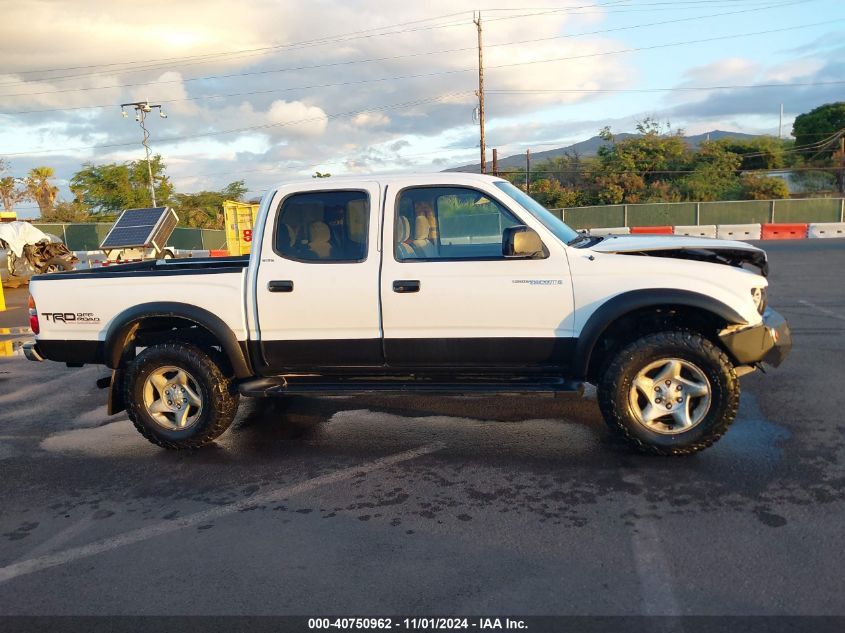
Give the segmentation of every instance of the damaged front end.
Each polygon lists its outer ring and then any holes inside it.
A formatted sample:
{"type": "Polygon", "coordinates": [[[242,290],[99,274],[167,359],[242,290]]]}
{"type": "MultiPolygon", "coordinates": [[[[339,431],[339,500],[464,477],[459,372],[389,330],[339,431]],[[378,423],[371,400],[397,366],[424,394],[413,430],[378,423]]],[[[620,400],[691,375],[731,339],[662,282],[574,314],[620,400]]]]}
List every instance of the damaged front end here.
{"type": "Polygon", "coordinates": [[[654,235],[614,235],[606,238],[590,246],[591,249],[602,252],[681,259],[726,265],[750,269],[765,277],[769,271],[766,253],[761,249],[744,242],[690,237],[654,235]]]}
{"type": "Polygon", "coordinates": [[[629,252],[625,254],[635,254],[659,257],[665,257],[728,265],[741,268],[751,269],[767,278],[769,270],[766,253],[761,250],[757,252],[745,250],[723,249],[680,248],[676,249],[654,250],[638,252],[629,252]]]}

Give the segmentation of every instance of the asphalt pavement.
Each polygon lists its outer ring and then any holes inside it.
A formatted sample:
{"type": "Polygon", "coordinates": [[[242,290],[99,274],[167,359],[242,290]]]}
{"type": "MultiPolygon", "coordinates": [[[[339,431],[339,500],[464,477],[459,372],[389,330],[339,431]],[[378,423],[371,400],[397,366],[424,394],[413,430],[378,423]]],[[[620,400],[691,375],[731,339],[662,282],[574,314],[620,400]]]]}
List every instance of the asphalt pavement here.
{"type": "MultiPolygon", "coordinates": [[[[28,362],[13,349],[0,365],[0,614],[248,614],[351,615],[424,614],[531,615],[546,614],[845,615],[842,581],[845,564],[845,415],[845,239],[765,243],[771,262],[770,304],[788,317],[795,336],[793,354],[781,368],[744,377],[739,417],[726,436],[710,449],[686,459],[638,456],[609,436],[592,396],[483,398],[395,397],[244,399],[236,424],[213,446],[194,452],[167,452],[144,441],[124,415],[105,415],[106,393],[93,385],[104,369],[28,362]]],[[[7,291],[6,302],[17,307],[0,317],[2,327],[26,326],[25,289],[7,291]]],[[[0,342],[20,341],[19,331],[0,333],[0,342]]]]}

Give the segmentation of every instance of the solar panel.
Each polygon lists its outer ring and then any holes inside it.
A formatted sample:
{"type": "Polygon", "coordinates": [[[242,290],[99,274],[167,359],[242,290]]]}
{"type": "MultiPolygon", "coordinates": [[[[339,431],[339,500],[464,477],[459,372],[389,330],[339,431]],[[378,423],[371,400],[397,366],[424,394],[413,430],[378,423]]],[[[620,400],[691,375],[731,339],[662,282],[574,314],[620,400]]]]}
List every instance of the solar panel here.
{"type": "Polygon", "coordinates": [[[168,207],[129,209],[124,210],[100,245],[101,249],[106,250],[111,249],[153,247],[160,250],[164,247],[179,219],[173,210],[168,207]]]}

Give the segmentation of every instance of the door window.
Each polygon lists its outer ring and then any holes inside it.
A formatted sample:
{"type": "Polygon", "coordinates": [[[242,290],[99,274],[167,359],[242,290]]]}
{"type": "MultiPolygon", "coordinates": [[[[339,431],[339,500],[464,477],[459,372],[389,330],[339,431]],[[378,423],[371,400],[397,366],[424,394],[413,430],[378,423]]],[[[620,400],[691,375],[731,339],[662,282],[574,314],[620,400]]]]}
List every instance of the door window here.
{"type": "Polygon", "coordinates": [[[418,187],[403,190],[398,196],[394,240],[395,257],[398,261],[467,259],[471,260],[502,259],[502,241],[504,229],[521,224],[507,209],[484,193],[473,189],[458,187],[418,187]]]}
{"type": "Polygon", "coordinates": [[[309,262],[360,262],[366,260],[367,238],[369,215],[369,199],[367,193],[360,191],[320,191],[292,195],[284,199],[277,214],[274,247],[276,253],[288,259],[309,262]]]}

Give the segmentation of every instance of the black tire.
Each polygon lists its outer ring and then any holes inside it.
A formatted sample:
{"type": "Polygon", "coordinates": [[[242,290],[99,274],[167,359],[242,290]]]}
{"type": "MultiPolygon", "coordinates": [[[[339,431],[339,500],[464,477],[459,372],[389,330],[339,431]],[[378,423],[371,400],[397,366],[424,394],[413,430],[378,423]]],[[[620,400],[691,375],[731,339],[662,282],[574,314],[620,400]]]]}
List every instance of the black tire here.
{"type": "Polygon", "coordinates": [[[598,383],[598,400],[601,411],[608,426],[641,452],[662,455],[687,455],[703,450],[721,438],[735,418],[740,396],[739,382],[731,362],[724,352],[703,336],[690,331],[667,331],[647,335],[620,350],[605,369],[598,383]],[[683,432],[657,432],[639,421],[630,400],[634,378],[652,363],[668,358],[674,358],[694,364],[706,376],[710,389],[710,405],[700,422],[683,432]]]}
{"type": "Polygon", "coordinates": [[[168,449],[186,449],[197,448],[211,442],[225,432],[234,419],[239,403],[239,395],[232,382],[220,368],[225,365],[214,354],[192,344],[181,342],[172,342],[148,347],[128,365],[124,386],[125,401],[128,415],[138,431],[152,443],[168,449]],[[199,392],[202,404],[194,421],[185,429],[168,429],[156,420],[145,405],[144,394],[145,384],[150,375],[165,367],[174,367],[184,370],[192,379],[199,392]]]}
{"type": "Polygon", "coordinates": [[[44,272],[48,273],[73,270],[73,264],[59,256],[49,259],[44,266],[44,272]]]}

